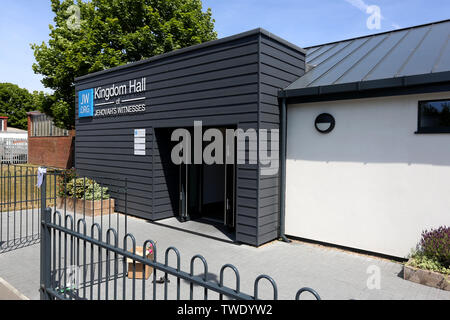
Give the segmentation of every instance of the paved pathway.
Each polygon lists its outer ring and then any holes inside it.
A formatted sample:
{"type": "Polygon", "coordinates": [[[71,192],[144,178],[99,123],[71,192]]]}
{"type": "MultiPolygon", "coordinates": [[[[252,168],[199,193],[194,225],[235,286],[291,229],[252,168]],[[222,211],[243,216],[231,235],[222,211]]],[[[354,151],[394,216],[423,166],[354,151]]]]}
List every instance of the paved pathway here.
{"type": "MultiPolygon", "coordinates": [[[[290,243],[274,242],[259,248],[243,245],[230,244],[226,236],[214,227],[193,222],[184,226],[174,219],[160,222],[167,225],[155,224],[129,217],[128,224],[128,231],[133,233],[139,246],[148,238],[157,241],[158,261],[163,262],[165,249],[173,245],[180,250],[183,270],[189,272],[190,258],[196,254],[201,254],[207,259],[209,267],[209,279],[217,282],[221,266],[226,263],[234,264],[239,270],[241,278],[241,292],[253,294],[253,281],[260,273],[272,276],[278,285],[280,299],[293,299],[298,289],[302,287],[310,287],[315,289],[323,299],[361,300],[370,299],[443,299],[450,300],[450,292],[428,287],[401,279],[402,265],[395,262],[347,252],[335,249],[297,242],[290,243]],[[366,283],[375,283],[368,278],[378,272],[380,276],[379,289],[370,289],[366,283]],[[196,229],[211,234],[209,238],[197,234],[196,229]],[[191,232],[181,231],[188,226],[191,232]]],[[[0,275],[30,299],[39,299],[39,244],[0,254],[0,275]]],[[[271,293],[268,287],[262,283],[261,290],[261,298],[271,298],[271,293]]],[[[234,281],[231,273],[227,273],[227,285],[234,287],[234,281]]],[[[195,297],[201,297],[202,291],[199,287],[195,297]]],[[[188,292],[188,285],[185,284],[184,292],[188,292]]],[[[139,298],[140,291],[136,294],[139,298]]]]}

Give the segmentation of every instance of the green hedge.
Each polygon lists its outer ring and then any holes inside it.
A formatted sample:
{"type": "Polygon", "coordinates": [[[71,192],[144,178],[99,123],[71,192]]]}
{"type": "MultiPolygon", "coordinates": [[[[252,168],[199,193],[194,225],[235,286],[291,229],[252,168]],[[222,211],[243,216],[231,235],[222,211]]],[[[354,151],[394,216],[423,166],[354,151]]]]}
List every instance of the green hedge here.
{"type": "Polygon", "coordinates": [[[110,198],[109,192],[107,187],[103,187],[92,179],[86,178],[79,178],[75,179],[64,179],[59,189],[59,197],[67,197],[88,200],[105,200],[110,198]]]}

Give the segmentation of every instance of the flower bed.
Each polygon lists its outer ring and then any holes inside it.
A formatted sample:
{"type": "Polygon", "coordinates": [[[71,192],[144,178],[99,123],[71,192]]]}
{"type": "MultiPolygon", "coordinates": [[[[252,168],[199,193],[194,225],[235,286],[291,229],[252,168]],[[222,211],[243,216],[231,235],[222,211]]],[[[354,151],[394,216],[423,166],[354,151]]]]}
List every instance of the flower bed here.
{"type": "Polygon", "coordinates": [[[67,198],[58,197],[56,201],[56,205],[57,209],[61,210],[65,210],[69,211],[74,212],[79,215],[85,214],[87,216],[95,216],[106,215],[110,213],[113,214],[115,209],[115,203],[114,199],[98,200],[87,200],[70,198],[66,197],[67,198]]]}
{"type": "Polygon", "coordinates": [[[450,227],[443,227],[422,232],[422,237],[417,248],[413,253],[410,259],[404,268],[404,279],[418,283],[450,291],[450,227]]]}
{"type": "Polygon", "coordinates": [[[404,266],[404,272],[403,270],[404,279],[407,280],[424,285],[437,288],[448,291],[450,291],[450,276],[437,272],[421,269],[414,267],[415,263],[413,258],[404,266]]]}
{"type": "Polygon", "coordinates": [[[58,196],[56,202],[56,207],[61,210],[66,210],[89,216],[96,216],[104,214],[114,213],[115,203],[114,199],[110,198],[107,187],[104,187],[92,179],[86,178],[76,178],[74,172],[68,172],[62,176],[59,182],[58,196]]]}

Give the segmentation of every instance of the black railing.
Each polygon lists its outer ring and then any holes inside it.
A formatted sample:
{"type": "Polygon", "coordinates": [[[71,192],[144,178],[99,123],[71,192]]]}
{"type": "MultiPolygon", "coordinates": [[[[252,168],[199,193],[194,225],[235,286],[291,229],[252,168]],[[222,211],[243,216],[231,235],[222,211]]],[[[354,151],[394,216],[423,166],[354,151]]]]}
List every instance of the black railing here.
{"type": "MultiPolygon", "coordinates": [[[[36,187],[37,181],[37,168],[23,165],[18,165],[0,164],[0,253],[12,250],[33,244],[39,242],[40,235],[41,191],[36,187]]],[[[51,199],[46,199],[49,203],[51,199]]]]}
{"type": "MultiPolygon", "coordinates": [[[[31,167],[8,166],[2,173],[0,180],[0,193],[1,219],[9,222],[4,225],[7,231],[1,235],[7,238],[2,244],[2,249],[10,249],[20,244],[25,245],[30,237],[41,242],[40,277],[41,300],[135,300],[139,299],[166,300],[207,300],[211,299],[256,300],[260,299],[260,284],[265,283],[265,295],[269,294],[274,300],[278,299],[278,287],[275,281],[268,275],[257,276],[252,287],[247,289],[248,293],[242,292],[240,273],[234,265],[226,264],[220,269],[218,282],[209,279],[209,264],[201,254],[193,256],[184,267],[180,252],[176,247],[169,247],[164,253],[162,263],[158,258],[157,241],[145,240],[139,248],[134,235],[128,231],[127,199],[128,187],[127,179],[112,177],[93,177],[79,176],[73,171],[50,169],[45,173],[31,167]],[[225,277],[226,273],[233,273],[233,278],[225,277]],[[201,267],[200,274],[194,269],[201,267]],[[169,261],[174,259],[175,263],[171,265],[169,261]]],[[[303,288],[296,295],[297,300],[305,293],[310,293],[315,300],[321,298],[313,289],[303,288]]]]}
{"type": "MultiPolygon", "coordinates": [[[[181,257],[178,248],[170,247],[164,253],[164,263],[158,262],[157,244],[149,239],[142,244],[142,254],[137,253],[137,245],[135,237],[129,233],[120,239],[115,228],[109,228],[104,232],[98,223],[92,224],[89,233],[86,220],[81,217],[76,224],[70,214],[63,218],[60,212],[47,209],[42,220],[41,267],[43,271],[41,281],[42,299],[85,300],[128,300],[145,299],[207,300],[211,299],[259,300],[259,285],[262,280],[268,281],[273,291],[273,299],[278,299],[278,287],[274,280],[266,275],[258,276],[254,282],[254,292],[248,295],[240,290],[240,273],[234,265],[226,264],[220,269],[220,282],[208,281],[208,264],[204,256],[198,255],[191,258],[189,272],[181,270],[181,257]],[[224,285],[224,274],[227,269],[233,270],[236,286],[232,288],[224,285]],[[175,267],[168,264],[171,252],[176,258],[175,267]],[[195,269],[196,261],[204,268],[200,274],[196,274],[195,269]],[[75,268],[77,272],[68,276],[68,270],[73,271],[75,268]],[[181,280],[186,281],[183,292],[181,280]],[[216,293],[215,298],[209,293],[216,293]],[[147,254],[151,249],[151,257],[147,254]],[[146,275],[147,271],[153,275],[146,275]]],[[[297,300],[302,293],[309,292],[317,299],[321,297],[311,288],[302,288],[297,295],[297,300]]]]}
{"type": "Polygon", "coordinates": [[[46,174],[42,175],[42,185],[38,186],[39,178],[38,167],[26,165],[12,165],[0,164],[0,253],[9,251],[38,243],[40,239],[40,224],[42,208],[50,207],[54,211],[58,210],[63,213],[72,215],[75,220],[79,217],[92,216],[92,221],[100,223],[102,227],[115,225],[118,230],[122,226],[126,231],[128,226],[127,215],[127,180],[115,177],[94,177],[83,175],[78,175],[75,171],[46,168],[46,174]],[[116,221],[112,221],[115,211],[114,199],[120,200],[120,208],[123,215],[116,215],[116,221]],[[120,216],[124,216],[123,221],[119,221],[120,216]],[[95,201],[95,199],[103,199],[103,201],[95,201]]]}

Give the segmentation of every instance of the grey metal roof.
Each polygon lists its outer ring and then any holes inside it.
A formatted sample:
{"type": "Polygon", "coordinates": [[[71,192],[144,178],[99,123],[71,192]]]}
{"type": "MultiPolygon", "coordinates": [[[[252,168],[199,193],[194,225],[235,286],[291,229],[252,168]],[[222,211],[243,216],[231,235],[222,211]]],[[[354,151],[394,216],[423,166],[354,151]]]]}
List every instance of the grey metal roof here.
{"type": "Polygon", "coordinates": [[[336,86],[345,87],[345,84],[367,82],[385,79],[391,79],[421,75],[429,75],[450,71],[450,20],[446,20],[429,24],[332,43],[307,48],[306,62],[310,71],[287,87],[284,91],[295,90],[298,95],[301,91],[313,93],[312,88],[327,86],[336,86]]]}

